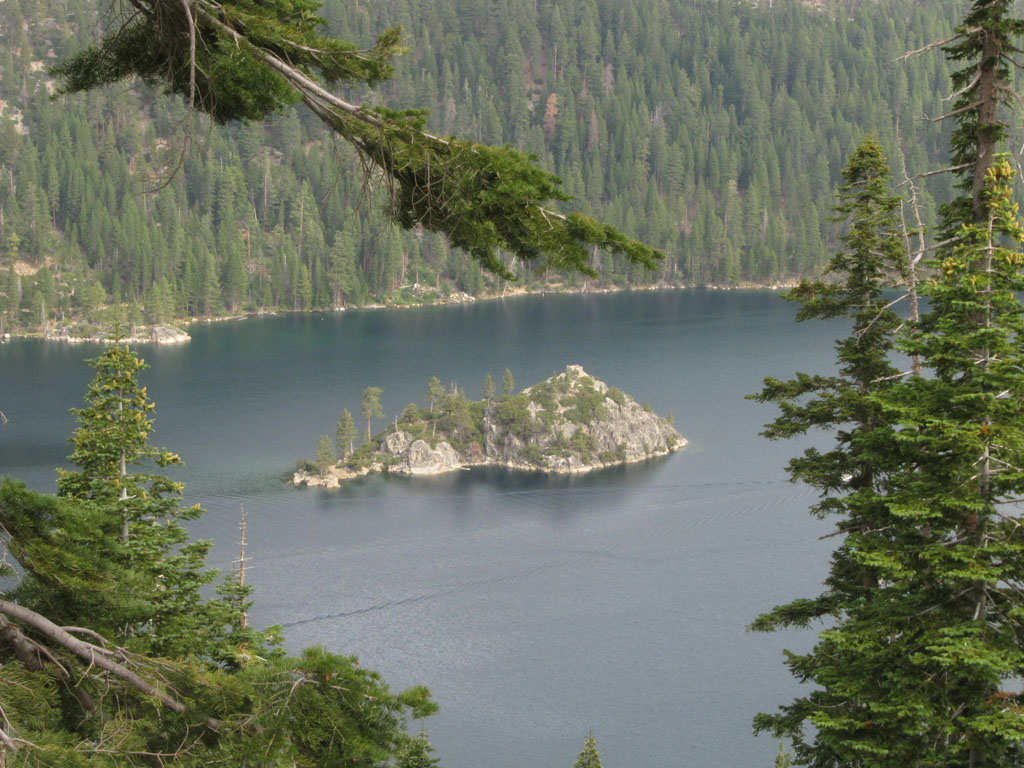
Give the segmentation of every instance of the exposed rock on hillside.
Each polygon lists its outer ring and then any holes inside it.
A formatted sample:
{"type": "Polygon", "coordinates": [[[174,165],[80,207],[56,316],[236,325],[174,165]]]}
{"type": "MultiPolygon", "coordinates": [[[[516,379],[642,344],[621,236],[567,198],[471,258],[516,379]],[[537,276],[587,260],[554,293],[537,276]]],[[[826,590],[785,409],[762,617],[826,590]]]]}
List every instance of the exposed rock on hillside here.
{"type": "Polygon", "coordinates": [[[668,454],[687,444],[670,422],[645,409],[627,394],[588,375],[580,365],[568,365],[565,371],[509,397],[470,402],[457,390],[429,410],[412,405],[381,434],[358,449],[347,461],[318,472],[311,468],[298,470],[293,477],[296,484],[334,487],[346,479],[378,470],[403,475],[433,475],[476,466],[501,466],[513,469],[559,473],[580,473],[668,454]]]}
{"type": "Polygon", "coordinates": [[[130,335],[117,338],[109,333],[98,331],[86,334],[65,326],[58,326],[44,333],[44,338],[49,341],[61,341],[71,343],[113,343],[117,340],[121,343],[136,344],[152,343],[161,344],[170,344],[187,342],[192,338],[182,329],[169,325],[155,325],[135,327],[130,335]]]}

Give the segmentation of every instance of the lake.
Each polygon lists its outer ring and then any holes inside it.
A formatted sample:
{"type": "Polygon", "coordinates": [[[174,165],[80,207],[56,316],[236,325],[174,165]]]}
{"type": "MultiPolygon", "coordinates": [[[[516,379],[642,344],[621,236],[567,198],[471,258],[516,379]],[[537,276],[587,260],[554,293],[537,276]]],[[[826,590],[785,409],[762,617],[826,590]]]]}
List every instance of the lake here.
{"type": "MultiPolygon", "coordinates": [[[[606,768],[650,766],[770,766],[778,747],[770,738],[752,736],[751,717],[789,701],[798,690],[782,663],[782,648],[808,649],[812,633],[752,634],[744,628],[758,613],[786,600],[818,594],[834,540],[818,540],[830,527],[806,514],[815,494],[787,481],[783,468],[803,443],[772,443],[757,436],[775,409],[743,399],[767,377],[829,370],[841,323],[793,323],[794,309],[772,292],[667,291],[573,296],[530,296],[455,306],[265,317],[190,327],[193,342],[177,347],[142,347],[150,369],[141,377],[157,407],[154,443],[183,455],[186,500],[207,510],[193,533],[216,541],[210,564],[228,570],[237,556],[240,508],[246,509],[250,583],[255,587],[254,624],[283,623],[290,650],[318,643],[381,671],[393,687],[427,684],[442,708],[424,724],[444,768],[570,768],[592,727],[606,768]],[[293,489],[283,478],[299,456],[313,456],[320,434],[331,434],[342,407],[358,416],[362,389],[380,385],[389,419],[413,401],[423,402],[429,377],[458,382],[471,398],[480,398],[488,372],[498,384],[507,366],[522,389],[571,363],[673,417],[690,445],[670,457],[572,478],[478,470],[433,478],[367,478],[335,491],[293,489]]],[[[0,346],[0,406],[10,421],[0,429],[0,473],[21,478],[37,490],[54,490],[54,467],[65,463],[74,417],[93,372],[82,362],[101,348],[16,340],[0,346]]]]}

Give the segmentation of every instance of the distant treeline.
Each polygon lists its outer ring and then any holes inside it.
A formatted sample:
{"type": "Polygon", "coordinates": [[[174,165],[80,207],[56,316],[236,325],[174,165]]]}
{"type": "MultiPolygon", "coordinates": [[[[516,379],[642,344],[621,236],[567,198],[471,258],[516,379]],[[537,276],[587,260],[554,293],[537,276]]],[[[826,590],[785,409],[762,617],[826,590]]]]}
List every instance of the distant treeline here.
{"type": "MultiPolygon", "coordinates": [[[[666,260],[656,273],[595,253],[599,285],[775,283],[818,272],[839,233],[829,214],[844,159],[866,132],[876,132],[898,170],[897,123],[911,174],[940,167],[949,141],[947,127],[921,119],[943,113],[948,67],[938,51],[899,60],[901,54],[948,36],[960,2],[837,2],[820,11],[788,0],[766,3],[684,0],[393,0],[385,4],[328,0],[322,10],[335,34],[363,45],[385,28],[401,24],[408,35],[409,54],[398,62],[396,78],[378,91],[350,95],[367,103],[428,108],[430,129],[524,149],[563,178],[574,205],[665,251],[666,260]]],[[[114,88],[53,103],[48,99],[45,66],[91,42],[96,14],[81,0],[5,0],[0,30],[0,328],[31,327],[72,317],[98,323],[114,304],[132,320],[155,322],[260,309],[318,309],[386,301],[415,303],[459,291],[475,294],[503,287],[462,252],[453,252],[437,234],[400,231],[388,223],[386,190],[369,191],[357,161],[302,110],[291,110],[265,125],[215,127],[187,115],[181,102],[139,87],[114,88]],[[182,158],[187,130],[194,142],[182,158]]],[[[949,196],[949,178],[934,175],[919,183],[925,219],[949,196]]],[[[584,277],[544,274],[519,262],[512,269],[527,286],[546,282],[580,285],[584,277]]]]}

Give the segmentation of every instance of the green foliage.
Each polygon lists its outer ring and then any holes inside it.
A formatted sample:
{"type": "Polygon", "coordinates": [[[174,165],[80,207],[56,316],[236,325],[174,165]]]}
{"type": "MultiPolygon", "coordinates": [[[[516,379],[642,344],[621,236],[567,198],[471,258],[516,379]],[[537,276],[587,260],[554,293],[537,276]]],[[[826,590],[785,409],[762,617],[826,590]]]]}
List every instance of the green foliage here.
{"type": "Polygon", "coordinates": [[[334,465],[337,460],[337,456],[335,452],[334,443],[328,435],[322,435],[319,440],[316,452],[315,466],[321,475],[326,475],[330,467],[334,465]]]}
{"type": "Polygon", "coordinates": [[[502,381],[502,399],[507,399],[511,397],[515,394],[515,381],[510,369],[506,368],[502,381]]]}
{"type": "Polygon", "coordinates": [[[431,768],[440,764],[440,760],[431,756],[433,749],[425,733],[421,731],[418,735],[412,738],[406,747],[399,752],[395,764],[397,768],[431,768]]]}
{"type": "Polygon", "coordinates": [[[779,752],[774,761],[774,768],[790,768],[792,763],[792,755],[786,751],[784,745],[780,740],[779,747],[779,752]]]}
{"type": "Polygon", "coordinates": [[[626,454],[624,448],[621,447],[614,451],[603,451],[598,454],[598,457],[600,461],[606,464],[611,464],[624,462],[626,459],[626,454]]]}
{"type": "Polygon", "coordinates": [[[562,405],[568,409],[564,412],[564,416],[577,425],[584,425],[607,418],[607,410],[604,405],[605,395],[595,388],[591,379],[586,377],[576,382],[572,395],[562,399],[562,405]]]}
{"type": "Polygon", "coordinates": [[[506,397],[499,402],[494,412],[495,421],[521,440],[526,441],[537,432],[541,425],[531,417],[529,409],[529,397],[525,394],[521,393],[510,397],[506,397]]]}
{"type": "MultiPolygon", "coordinates": [[[[103,612],[136,651],[171,655],[208,654],[219,660],[232,658],[235,652],[231,634],[236,630],[224,622],[223,605],[201,599],[200,590],[216,578],[216,572],[205,570],[204,561],[210,542],[191,542],[183,523],[200,515],[198,507],[180,507],[181,486],[155,470],[180,462],[176,455],[149,446],[152,406],[136,377],[146,366],[125,346],[113,345],[91,363],[98,372],[86,395],[87,407],[75,410],[79,425],[72,437],[74,450],[70,458],[80,469],[59,471],[58,495],[88,502],[103,510],[102,519],[82,540],[107,552],[107,540],[116,538],[122,546],[111,555],[113,562],[145,580],[131,591],[132,599],[121,605],[112,604],[103,612]]],[[[86,606],[77,606],[69,593],[50,612],[61,616],[64,624],[90,623],[86,606]]],[[[53,531],[43,527],[34,539],[40,542],[53,531]]]]}
{"type": "Polygon", "coordinates": [[[454,442],[453,447],[460,448],[466,439],[473,426],[473,422],[468,401],[463,391],[456,388],[454,392],[445,395],[440,405],[438,418],[436,423],[454,442]]]}
{"type": "Polygon", "coordinates": [[[426,399],[430,413],[433,413],[436,406],[443,401],[446,396],[446,390],[438,377],[433,376],[428,383],[428,389],[426,399]]]}
{"type": "Polygon", "coordinates": [[[574,763],[573,768],[602,768],[599,752],[596,747],[596,741],[591,730],[585,740],[583,749],[574,763]]]}
{"type": "MultiPolygon", "coordinates": [[[[429,716],[436,708],[425,689],[418,687],[394,694],[375,672],[359,667],[357,660],[312,647],[293,659],[272,648],[273,631],[255,632],[244,625],[249,593],[237,578],[219,586],[216,599],[203,599],[198,590],[213,577],[202,565],[207,546],[179,541],[174,509],[151,505],[146,515],[129,517],[128,538],[120,536],[125,500],[107,486],[120,484],[146,494],[140,477],[119,470],[155,453],[145,441],[152,407],[134,378],[142,362],[115,346],[94,363],[99,372],[89,394],[90,407],[80,410],[75,457],[82,470],[62,474],[62,496],[35,494],[11,479],[0,482],[0,525],[4,530],[5,555],[17,562],[21,583],[0,597],[0,697],[3,701],[4,760],[13,765],[66,766],[140,766],[165,763],[191,768],[212,765],[387,765],[430,750],[405,732],[406,719],[429,716]],[[131,423],[124,460],[100,437],[89,443],[79,434],[125,417],[131,423]],[[175,530],[167,540],[145,528],[175,530]]],[[[150,488],[159,486],[159,478],[145,476],[150,488]]],[[[333,452],[332,440],[325,436],[320,444],[333,452]]]]}
{"type": "Polygon", "coordinates": [[[592,455],[597,449],[597,445],[596,438],[591,434],[582,430],[576,431],[570,439],[569,444],[571,449],[580,455],[584,463],[590,463],[592,455]]]}
{"type": "Polygon", "coordinates": [[[356,435],[356,430],[353,418],[347,408],[342,410],[336,426],[335,445],[335,450],[338,457],[345,460],[354,450],[354,442],[356,435]]]}
{"type": "MultiPolygon", "coordinates": [[[[523,8],[511,33],[527,51],[555,64],[534,73],[539,83],[522,83],[525,99],[508,98],[524,71],[502,65],[507,26],[497,0],[471,0],[470,13],[451,15],[448,0],[408,0],[376,8],[372,19],[352,3],[329,0],[322,9],[333,34],[373,49],[367,30],[402,25],[414,34],[417,66],[403,66],[373,94],[374,104],[427,106],[429,130],[440,137],[455,133],[495,145],[514,144],[562,177],[579,210],[600,218],[670,255],[655,272],[632,264],[624,257],[598,252],[589,261],[602,275],[593,281],[537,270],[536,262],[504,260],[522,284],[535,289],[608,285],[775,283],[818,273],[842,230],[829,222],[828,207],[846,159],[865,130],[874,130],[891,155],[899,117],[911,176],[946,163],[943,128],[918,118],[945,110],[935,86],[949,70],[939,56],[919,56],[891,67],[899,53],[949,36],[956,5],[940,0],[925,13],[909,0],[888,0],[845,17],[779,4],[695,5],[653,0],[634,23],[620,24],[619,14],[636,15],[633,1],[611,14],[594,5],[555,2],[561,24],[523,8]],[[587,61],[566,52],[593,50],[587,61]],[[557,113],[545,116],[552,95],[557,113]]],[[[32,64],[80,45],[74,32],[98,26],[90,10],[39,0],[4,68],[20,76],[0,83],[0,97],[20,109],[27,134],[0,117],[0,173],[14,180],[0,191],[0,307],[4,329],[38,328],[42,308],[48,322],[95,326],[114,302],[140,302],[149,322],[246,309],[337,308],[386,301],[395,292],[422,300],[458,289],[500,293],[505,285],[433,232],[407,232],[385,226],[389,199],[385,188],[364,197],[358,158],[349,152],[336,159],[330,132],[308,114],[289,107],[265,125],[213,126],[202,120],[184,121],[180,100],[137,88],[113,88],[54,105],[46,100],[46,74],[32,64]],[[177,163],[188,125],[197,137],[171,184],[152,193],[149,181],[177,163]],[[50,269],[58,302],[41,301],[34,270],[50,269]],[[6,270],[10,234],[16,235],[19,276],[6,270]],[[53,29],[48,18],[68,19],[53,29]]],[[[932,227],[935,208],[951,198],[949,178],[938,174],[919,181],[925,224],[932,227]]],[[[187,34],[173,55],[186,56],[187,34]]],[[[286,13],[287,5],[259,13],[286,13]]]]}
{"type": "Polygon", "coordinates": [[[346,465],[351,469],[356,469],[367,466],[377,460],[379,452],[379,446],[372,442],[367,441],[358,446],[354,452],[350,455],[346,461],[346,465]]]}
{"type": "Polygon", "coordinates": [[[371,424],[373,419],[380,418],[384,416],[380,401],[383,390],[378,387],[368,387],[364,391],[361,403],[361,415],[367,422],[366,441],[372,440],[371,424]]]}
{"type": "Polygon", "coordinates": [[[568,201],[558,177],[533,165],[536,158],[507,146],[491,147],[451,136],[443,138],[424,132],[423,110],[366,109],[333,96],[320,85],[373,84],[392,75],[391,60],[398,51],[401,29],[389,29],[367,50],[357,50],[357,45],[319,34],[318,5],[302,0],[266,5],[238,0],[212,7],[203,2],[176,3],[169,0],[146,0],[127,21],[118,15],[102,41],[51,69],[64,95],[135,77],[186,97],[190,107],[209,114],[217,121],[260,120],[300,100],[335,134],[350,144],[364,161],[380,170],[389,186],[392,218],[407,230],[419,228],[443,234],[453,246],[465,250],[485,268],[507,279],[515,278],[499,257],[499,248],[527,261],[544,256],[546,265],[596,275],[590,264],[590,247],[598,247],[652,269],[663,255],[611,227],[578,213],[562,214],[544,206],[549,202],[568,201]]]}
{"type": "Polygon", "coordinates": [[[521,452],[522,457],[529,463],[539,467],[545,466],[545,451],[538,446],[530,444],[524,447],[521,452]]]}
{"type": "Polygon", "coordinates": [[[965,196],[943,209],[946,239],[931,262],[935,277],[922,287],[931,309],[901,337],[900,348],[920,360],[928,375],[896,376],[888,357],[899,321],[882,306],[882,290],[898,272],[891,231],[896,203],[885,194],[884,167],[878,147],[867,141],[851,159],[839,211],[852,219],[845,252],[832,262],[841,280],[830,286],[804,285],[793,294],[802,304],[800,317],[851,317],[855,333],[837,346],[841,372],[835,377],[799,375],[788,383],[770,380],[759,398],[779,402],[783,414],[766,430],[770,437],[788,437],[818,426],[836,431],[837,446],[826,454],[810,450],[790,464],[790,472],[822,493],[815,514],[838,514],[837,533],[844,535],[821,597],[794,601],[758,618],[753,628],[765,630],[822,620],[829,624],[810,653],[787,656],[794,675],[819,687],[772,715],[759,715],[754,727],[792,738],[798,765],[882,765],[1017,766],[1024,734],[1017,691],[1005,689],[1024,673],[1022,633],[1024,552],[1015,506],[1024,486],[1024,416],[1019,395],[1024,389],[1022,278],[1024,232],[1013,199],[1013,170],[1006,157],[991,154],[1003,133],[997,110],[1009,88],[1007,63],[1024,26],[1009,17],[1009,2],[974,2],[947,53],[965,67],[954,76],[958,125],[952,136],[954,162],[965,161],[965,196]]]}
{"type": "Polygon", "coordinates": [[[625,394],[619,389],[615,387],[609,387],[606,396],[618,405],[622,407],[625,403],[625,394]]]}

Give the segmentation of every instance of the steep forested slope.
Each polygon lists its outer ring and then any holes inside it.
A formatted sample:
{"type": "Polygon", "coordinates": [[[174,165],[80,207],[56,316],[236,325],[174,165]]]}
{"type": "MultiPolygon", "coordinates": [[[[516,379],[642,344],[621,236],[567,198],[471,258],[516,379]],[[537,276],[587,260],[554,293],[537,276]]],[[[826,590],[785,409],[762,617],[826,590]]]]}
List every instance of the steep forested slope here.
{"type": "MultiPolygon", "coordinates": [[[[763,8],[750,3],[670,0],[393,0],[388,3],[329,0],[322,9],[333,33],[363,44],[394,24],[407,30],[409,51],[392,83],[351,97],[370,103],[428,108],[430,129],[525,149],[562,177],[577,206],[664,250],[668,257],[656,274],[595,253],[601,284],[731,284],[787,280],[819,269],[838,233],[828,217],[836,180],[847,155],[866,131],[875,131],[894,156],[898,120],[912,174],[942,165],[947,129],[921,118],[941,114],[949,78],[938,51],[897,62],[898,55],[947,36],[961,4],[948,0],[924,4],[901,0],[832,3],[821,11],[781,0],[763,8]]],[[[216,127],[192,121],[192,149],[182,158],[186,113],[180,102],[137,86],[49,102],[45,67],[90,41],[97,17],[89,3],[46,0],[4,0],[0,20],[0,323],[27,327],[79,315],[98,322],[109,305],[124,301],[132,319],[157,320],[265,308],[326,308],[378,300],[419,301],[454,290],[478,293],[497,284],[435,234],[399,231],[387,223],[385,192],[369,190],[355,159],[302,110],[289,111],[266,125],[216,127]]],[[[949,196],[949,180],[941,175],[923,180],[925,216],[949,196]]],[[[519,263],[514,269],[527,286],[540,280],[577,284],[582,278],[535,274],[519,263]]]]}

